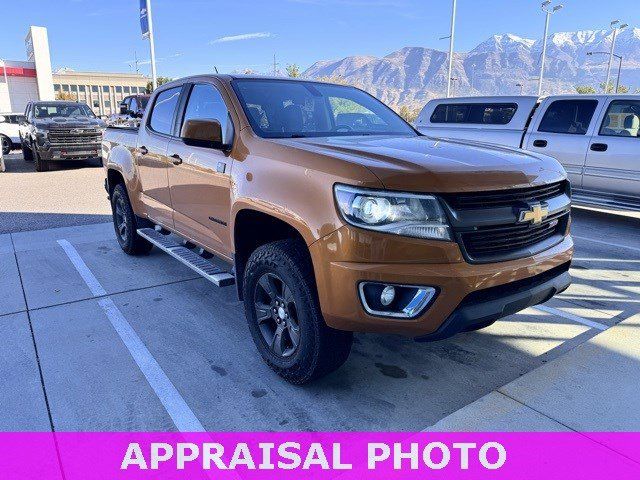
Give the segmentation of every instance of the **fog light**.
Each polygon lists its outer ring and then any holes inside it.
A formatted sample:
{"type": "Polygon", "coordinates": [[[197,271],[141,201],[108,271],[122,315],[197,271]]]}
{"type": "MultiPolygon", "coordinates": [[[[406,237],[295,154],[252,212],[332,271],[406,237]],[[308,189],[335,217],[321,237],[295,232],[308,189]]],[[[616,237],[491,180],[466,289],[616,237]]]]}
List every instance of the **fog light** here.
{"type": "Polygon", "coordinates": [[[381,294],[380,300],[382,305],[387,306],[388,306],[392,303],[395,298],[395,293],[396,295],[395,289],[394,287],[389,285],[384,288],[381,294]]]}
{"type": "Polygon", "coordinates": [[[435,297],[437,293],[437,289],[433,287],[404,285],[369,282],[363,282],[359,284],[359,293],[364,309],[371,315],[387,317],[410,319],[421,315],[435,297]]]}

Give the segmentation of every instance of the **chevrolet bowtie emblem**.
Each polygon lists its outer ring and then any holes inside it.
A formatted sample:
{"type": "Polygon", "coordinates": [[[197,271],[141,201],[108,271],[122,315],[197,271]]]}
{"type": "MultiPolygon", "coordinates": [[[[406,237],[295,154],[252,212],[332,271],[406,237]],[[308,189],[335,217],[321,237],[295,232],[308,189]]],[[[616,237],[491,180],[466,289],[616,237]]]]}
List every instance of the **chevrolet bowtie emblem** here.
{"type": "Polygon", "coordinates": [[[522,223],[526,222],[530,222],[533,224],[539,224],[548,216],[549,212],[547,207],[538,204],[531,206],[530,210],[524,210],[520,212],[519,221],[522,223]]]}

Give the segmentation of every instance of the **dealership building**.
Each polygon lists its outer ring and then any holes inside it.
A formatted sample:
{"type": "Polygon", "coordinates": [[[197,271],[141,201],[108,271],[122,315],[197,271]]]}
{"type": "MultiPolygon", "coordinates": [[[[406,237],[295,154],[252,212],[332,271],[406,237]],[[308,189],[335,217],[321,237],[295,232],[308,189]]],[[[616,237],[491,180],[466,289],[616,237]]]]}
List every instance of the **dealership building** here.
{"type": "Polygon", "coordinates": [[[141,74],[126,73],[81,72],[63,68],[53,73],[51,62],[47,29],[43,27],[31,26],[25,40],[27,57],[26,61],[0,60],[0,113],[23,113],[28,101],[61,99],[74,100],[88,104],[97,115],[109,115],[118,111],[118,105],[124,97],[133,94],[145,93],[149,79],[141,74]]]}

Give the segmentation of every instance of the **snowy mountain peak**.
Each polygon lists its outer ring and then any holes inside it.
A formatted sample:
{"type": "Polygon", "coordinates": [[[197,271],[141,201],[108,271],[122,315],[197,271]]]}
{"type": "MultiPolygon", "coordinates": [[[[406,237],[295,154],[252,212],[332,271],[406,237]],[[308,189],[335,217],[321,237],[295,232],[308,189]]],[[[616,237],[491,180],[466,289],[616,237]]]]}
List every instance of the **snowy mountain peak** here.
{"type": "MultiPolygon", "coordinates": [[[[446,92],[448,59],[448,52],[424,47],[405,47],[382,57],[354,56],[335,61],[316,62],[303,75],[310,78],[337,77],[367,90],[387,103],[394,105],[406,104],[414,106],[423,105],[428,99],[442,95],[446,92]]],[[[511,33],[492,35],[468,52],[455,52],[453,65],[454,95],[503,95],[536,92],[535,77],[539,74],[542,40],[527,39],[511,33]]],[[[597,87],[606,77],[607,57],[611,44],[612,30],[593,30],[570,31],[550,34],[543,89],[546,94],[573,93],[577,85],[597,87]]],[[[615,53],[623,57],[621,83],[633,92],[640,87],[640,28],[628,27],[617,36],[615,53]]]]}

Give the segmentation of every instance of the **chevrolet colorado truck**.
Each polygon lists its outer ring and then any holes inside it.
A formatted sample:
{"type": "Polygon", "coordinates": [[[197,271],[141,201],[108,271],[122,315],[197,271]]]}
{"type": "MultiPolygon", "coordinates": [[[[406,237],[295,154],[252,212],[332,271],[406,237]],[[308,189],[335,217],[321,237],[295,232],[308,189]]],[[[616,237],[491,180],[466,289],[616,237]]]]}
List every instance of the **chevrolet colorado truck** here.
{"type": "Polygon", "coordinates": [[[51,161],[72,161],[94,159],[100,158],[102,134],[107,125],[102,120],[98,119],[86,104],[68,101],[39,101],[27,103],[23,120],[19,127],[19,132],[24,161],[33,162],[37,172],[48,171],[51,161]]]}
{"type": "Polygon", "coordinates": [[[154,92],[139,129],[107,128],[103,142],[103,159],[117,240],[124,252],[133,255],[146,253],[155,245],[220,286],[235,283],[244,307],[250,333],[264,361],[286,380],[299,385],[329,373],[346,361],[352,344],[352,332],[383,332],[410,336],[419,341],[432,341],[488,326],[500,318],[545,301],[568,287],[573,245],[570,235],[570,186],[559,162],[541,154],[458,141],[435,140],[419,133],[381,102],[357,88],[302,80],[228,75],[207,75],[186,78],[164,85],[154,92]]]}

